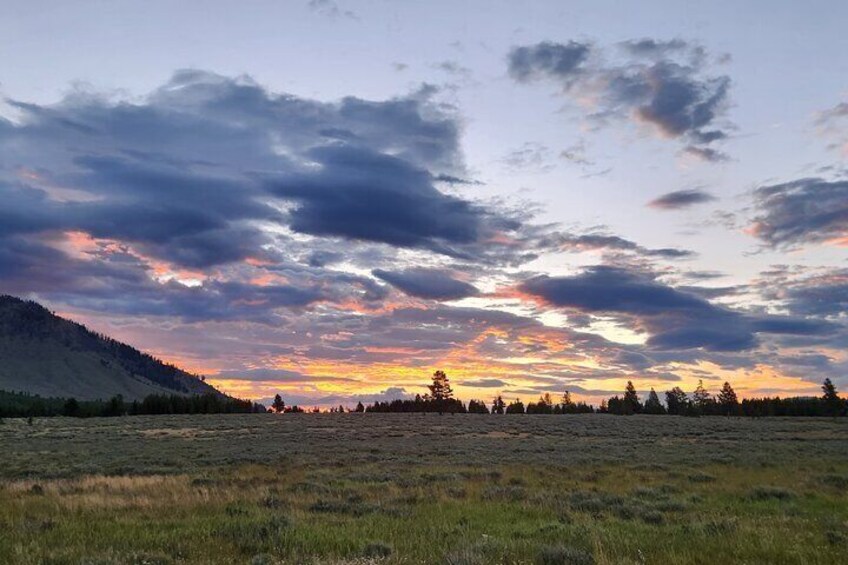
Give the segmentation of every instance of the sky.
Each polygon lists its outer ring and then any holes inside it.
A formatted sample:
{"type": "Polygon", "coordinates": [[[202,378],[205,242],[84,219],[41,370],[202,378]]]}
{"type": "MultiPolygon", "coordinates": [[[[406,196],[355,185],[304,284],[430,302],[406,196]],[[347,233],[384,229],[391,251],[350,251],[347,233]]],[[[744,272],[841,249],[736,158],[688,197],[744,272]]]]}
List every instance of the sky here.
{"type": "Polygon", "coordinates": [[[277,2],[62,2],[5,0],[0,12],[0,292],[37,300],[58,312],[198,374],[230,394],[264,401],[279,391],[288,403],[327,406],[422,394],[433,370],[445,370],[460,398],[534,398],[568,392],[594,404],[633,383],[639,391],[695,388],[699,380],[715,393],[727,379],[741,396],[817,394],[825,376],[848,388],[848,267],[848,37],[843,30],[848,4],[832,1],[717,2],[408,2],[325,0],[277,2]]]}

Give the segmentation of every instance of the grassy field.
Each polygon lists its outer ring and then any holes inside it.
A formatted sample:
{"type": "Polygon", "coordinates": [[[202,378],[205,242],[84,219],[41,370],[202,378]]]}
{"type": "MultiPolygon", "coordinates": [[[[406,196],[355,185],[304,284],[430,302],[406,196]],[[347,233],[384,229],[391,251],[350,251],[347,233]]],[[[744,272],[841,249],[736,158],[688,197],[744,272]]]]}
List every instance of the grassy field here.
{"type": "Polygon", "coordinates": [[[767,419],[582,416],[530,416],[343,414],[171,416],[94,419],[7,420],[0,425],[0,563],[102,564],[219,563],[844,563],[848,552],[848,421],[823,419],[767,419]]]}

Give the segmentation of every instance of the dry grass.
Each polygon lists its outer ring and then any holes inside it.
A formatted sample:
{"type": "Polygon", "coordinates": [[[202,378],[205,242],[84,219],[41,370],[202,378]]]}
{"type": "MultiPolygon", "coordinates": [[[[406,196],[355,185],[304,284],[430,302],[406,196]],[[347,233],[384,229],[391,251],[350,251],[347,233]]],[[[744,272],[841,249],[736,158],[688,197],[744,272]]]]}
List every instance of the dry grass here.
{"type": "Polygon", "coordinates": [[[597,416],[409,416],[347,415],[147,417],[86,421],[59,419],[36,422],[33,428],[10,420],[0,426],[0,447],[6,455],[0,467],[0,562],[14,564],[139,563],[578,563],[590,559],[596,563],[841,563],[848,547],[848,430],[842,421],[631,418],[597,416]]]}

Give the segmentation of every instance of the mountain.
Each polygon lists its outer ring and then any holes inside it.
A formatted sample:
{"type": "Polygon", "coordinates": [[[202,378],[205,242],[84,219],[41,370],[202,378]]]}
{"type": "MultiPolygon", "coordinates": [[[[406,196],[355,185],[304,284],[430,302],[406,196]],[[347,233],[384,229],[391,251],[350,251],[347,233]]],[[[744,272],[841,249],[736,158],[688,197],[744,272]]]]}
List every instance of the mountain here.
{"type": "Polygon", "coordinates": [[[91,331],[81,324],[59,317],[37,303],[0,295],[0,390],[27,392],[47,397],[74,397],[81,400],[107,399],[120,393],[127,400],[136,400],[151,394],[178,394],[183,395],[221,393],[198,377],[106,336],[91,331]]]}

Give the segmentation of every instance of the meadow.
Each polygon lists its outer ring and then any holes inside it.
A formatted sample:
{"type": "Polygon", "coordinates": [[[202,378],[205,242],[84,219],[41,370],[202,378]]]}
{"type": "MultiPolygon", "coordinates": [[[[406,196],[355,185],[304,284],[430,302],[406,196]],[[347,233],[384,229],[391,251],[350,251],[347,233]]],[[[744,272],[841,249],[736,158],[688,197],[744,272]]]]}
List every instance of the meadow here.
{"type": "Polygon", "coordinates": [[[844,563],[848,545],[848,418],[699,418],[601,415],[349,414],[255,414],[92,418],[7,419],[0,424],[0,562],[12,564],[331,563],[539,563],[844,563]]]}

